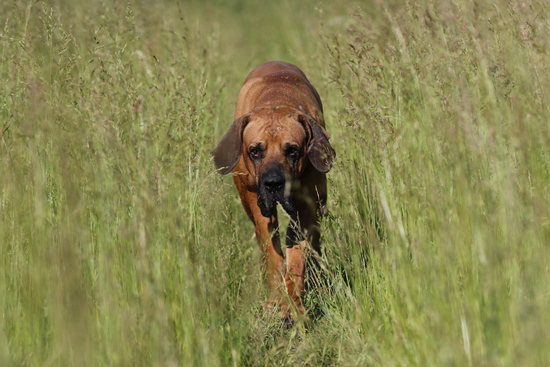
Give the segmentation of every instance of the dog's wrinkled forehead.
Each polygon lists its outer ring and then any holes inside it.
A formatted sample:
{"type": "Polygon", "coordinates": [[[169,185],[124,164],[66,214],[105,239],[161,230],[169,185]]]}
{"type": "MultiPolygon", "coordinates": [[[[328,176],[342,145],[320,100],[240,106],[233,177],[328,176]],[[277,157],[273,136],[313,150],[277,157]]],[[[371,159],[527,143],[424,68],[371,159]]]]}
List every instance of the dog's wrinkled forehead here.
{"type": "Polygon", "coordinates": [[[297,120],[296,116],[290,114],[282,116],[266,115],[252,115],[250,121],[245,128],[243,132],[243,141],[245,145],[251,144],[259,142],[266,143],[278,143],[282,144],[290,142],[297,144],[301,144],[305,142],[306,138],[306,133],[304,128],[301,123],[297,120]]]}

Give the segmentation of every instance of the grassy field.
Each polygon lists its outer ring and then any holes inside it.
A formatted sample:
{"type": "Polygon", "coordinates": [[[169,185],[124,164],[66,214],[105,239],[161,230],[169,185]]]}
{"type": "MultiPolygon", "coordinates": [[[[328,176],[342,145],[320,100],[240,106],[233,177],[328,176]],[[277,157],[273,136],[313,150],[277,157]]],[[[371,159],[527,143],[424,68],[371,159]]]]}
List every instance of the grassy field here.
{"type": "Polygon", "coordinates": [[[135,1],[3,0],[0,11],[0,366],[314,366],[548,366],[550,359],[550,8],[546,1],[469,0],[409,2],[393,0],[337,1],[135,1]],[[260,253],[231,179],[216,174],[210,153],[231,123],[238,91],[250,69],[271,59],[292,62],[304,70],[323,98],[327,127],[338,158],[329,177],[329,206],[323,226],[321,269],[305,301],[311,321],[286,330],[275,315],[261,311],[267,295],[259,268],[260,253]]]}

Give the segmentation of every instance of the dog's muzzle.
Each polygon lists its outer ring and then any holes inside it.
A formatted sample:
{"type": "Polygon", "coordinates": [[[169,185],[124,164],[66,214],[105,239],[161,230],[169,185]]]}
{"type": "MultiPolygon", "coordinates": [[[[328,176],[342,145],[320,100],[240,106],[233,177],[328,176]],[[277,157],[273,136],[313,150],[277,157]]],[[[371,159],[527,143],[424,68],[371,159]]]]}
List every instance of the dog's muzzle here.
{"type": "Polygon", "coordinates": [[[287,213],[292,214],[296,212],[295,202],[291,194],[289,182],[282,171],[278,169],[270,169],[261,174],[259,182],[258,193],[258,205],[264,217],[269,217],[275,213],[276,208],[276,204],[278,201],[287,213]]]}

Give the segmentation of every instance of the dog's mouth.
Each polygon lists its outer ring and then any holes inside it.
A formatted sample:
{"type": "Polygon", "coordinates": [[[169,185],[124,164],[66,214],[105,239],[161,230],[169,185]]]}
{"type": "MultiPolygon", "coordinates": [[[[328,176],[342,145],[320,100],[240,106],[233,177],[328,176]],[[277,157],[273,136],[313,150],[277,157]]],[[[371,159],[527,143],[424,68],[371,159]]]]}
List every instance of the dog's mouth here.
{"type": "Polygon", "coordinates": [[[260,209],[263,216],[268,218],[275,214],[276,210],[276,207],[277,201],[287,213],[292,215],[296,213],[295,201],[292,196],[284,196],[276,195],[275,197],[272,195],[263,195],[259,194],[258,197],[258,205],[260,209]]]}
{"type": "Polygon", "coordinates": [[[296,206],[294,198],[292,194],[292,189],[290,180],[285,179],[285,176],[279,171],[269,171],[261,175],[258,187],[258,196],[257,203],[260,209],[261,213],[264,217],[270,217],[276,213],[276,204],[279,203],[286,212],[291,215],[296,213],[296,206]]]}

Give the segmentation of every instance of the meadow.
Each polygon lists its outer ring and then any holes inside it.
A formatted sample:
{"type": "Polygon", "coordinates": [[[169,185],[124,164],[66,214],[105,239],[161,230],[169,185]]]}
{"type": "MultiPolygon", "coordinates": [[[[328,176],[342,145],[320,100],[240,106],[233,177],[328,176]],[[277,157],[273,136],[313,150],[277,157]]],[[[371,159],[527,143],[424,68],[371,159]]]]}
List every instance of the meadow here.
{"type": "Polygon", "coordinates": [[[391,0],[318,0],[263,2],[250,0],[138,1],[3,0],[0,11],[0,366],[547,366],[550,359],[550,5],[543,0],[428,0],[419,2],[391,0]],[[231,178],[217,175],[210,154],[232,121],[237,94],[249,71],[269,60],[283,60],[299,65],[319,92],[324,104],[326,125],[338,157],[329,175],[329,209],[321,227],[323,248],[318,273],[310,273],[305,303],[310,320],[286,329],[276,315],[262,310],[267,294],[259,267],[261,254],[231,178]]]}

